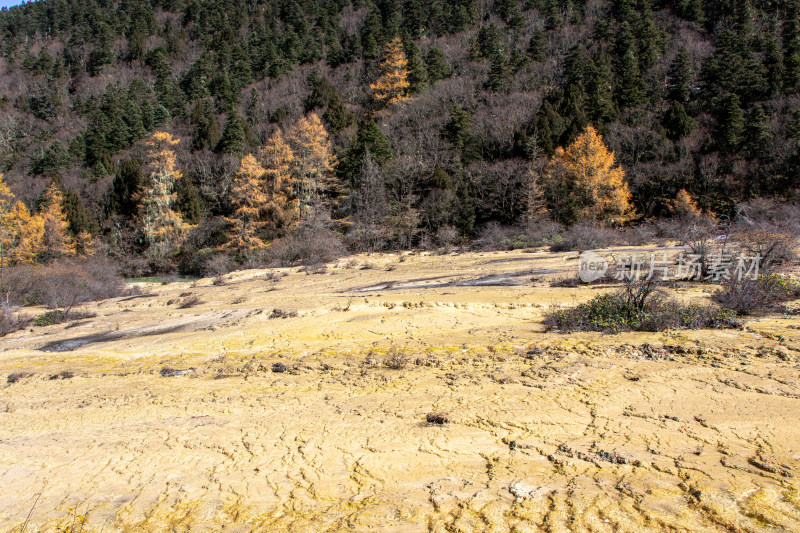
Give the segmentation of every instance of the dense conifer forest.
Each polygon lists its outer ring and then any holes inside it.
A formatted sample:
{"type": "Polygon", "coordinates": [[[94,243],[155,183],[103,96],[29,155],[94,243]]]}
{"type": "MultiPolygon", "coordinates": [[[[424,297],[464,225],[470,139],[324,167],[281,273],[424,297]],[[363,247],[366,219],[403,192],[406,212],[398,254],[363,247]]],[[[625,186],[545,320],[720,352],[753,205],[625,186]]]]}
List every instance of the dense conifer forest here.
{"type": "Polygon", "coordinates": [[[351,0],[220,0],[42,0],[0,12],[0,165],[5,264],[97,253],[132,261],[131,274],[179,267],[186,274],[203,274],[227,264],[255,264],[266,251],[293,260],[297,247],[322,246],[374,250],[469,241],[495,227],[569,227],[581,223],[620,226],[673,216],[679,204],[720,217],[732,216],[736,206],[760,198],[797,203],[800,176],[800,1],[718,0],[351,0]]]}

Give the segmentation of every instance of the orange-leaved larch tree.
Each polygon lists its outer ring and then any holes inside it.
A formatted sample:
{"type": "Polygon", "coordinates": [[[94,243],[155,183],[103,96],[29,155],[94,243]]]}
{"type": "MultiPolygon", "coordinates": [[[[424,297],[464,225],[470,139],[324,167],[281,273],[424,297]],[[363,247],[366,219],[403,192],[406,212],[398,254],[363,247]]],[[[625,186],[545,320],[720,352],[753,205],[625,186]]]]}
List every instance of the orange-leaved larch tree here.
{"type": "Polygon", "coordinates": [[[297,196],[299,200],[300,218],[304,219],[314,212],[320,197],[320,192],[332,185],[334,157],[331,150],[331,144],[326,130],[316,113],[312,113],[296,122],[290,137],[290,144],[294,157],[293,168],[296,180],[297,196]]]}
{"type": "Polygon", "coordinates": [[[173,149],[180,139],[173,139],[170,133],[157,131],[153,133],[146,143],[148,149],[147,161],[150,168],[149,181],[139,195],[140,201],[137,219],[146,247],[146,255],[152,258],[163,259],[176,249],[187,227],[179,213],[173,209],[176,201],[176,195],[174,191],[175,183],[182,175],[175,167],[176,158],[173,149]]]}
{"type": "Polygon", "coordinates": [[[8,254],[8,265],[21,264],[34,262],[42,251],[45,231],[44,219],[31,213],[23,202],[17,201],[12,207],[4,224],[8,224],[10,231],[10,246],[8,254]]]}
{"type": "Polygon", "coordinates": [[[381,74],[374,84],[370,84],[374,100],[381,106],[386,106],[393,102],[406,99],[410,84],[408,80],[408,63],[404,53],[402,41],[396,36],[387,44],[383,59],[380,65],[381,74]]]}
{"type": "Polygon", "coordinates": [[[293,176],[291,170],[296,158],[290,146],[285,140],[280,130],[276,130],[270,137],[261,151],[264,163],[265,173],[265,180],[269,197],[265,210],[267,223],[265,230],[270,233],[277,235],[283,230],[292,226],[299,221],[299,201],[296,194],[297,179],[293,176]]]}
{"type": "Polygon", "coordinates": [[[259,235],[259,231],[263,225],[264,211],[268,198],[264,179],[266,171],[252,154],[247,154],[241,161],[239,171],[234,180],[231,192],[231,197],[235,210],[232,217],[234,228],[233,238],[229,241],[227,247],[242,251],[263,248],[265,244],[259,235]]]}
{"type": "Polygon", "coordinates": [[[33,262],[41,250],[44,228],[43,219],[30,213],[26,205],[20,201],[16,201],[14,196],[0,174],[0,277],[6,266],[23,263],[33,262]]]}
{"type": "Polygon", "coordinates": [[[632,210],[630,190],[624,179],[624,171],[615,164],[613,152],[607,149],[602,138],[593,126],[589,126],[565,149],[559,147],[544,169],[541,178],[545,199],[553,217],[560,222],[570,224],[582,219],[590,219],[606,221],[628,214],[632,210]]]}
{"type": "Polygon", "coordinates": [[[63,207],[64,195],[58,183],[53,180],[44,193],[44,200],[39,213],[44,225],[44,232],[41,250],[42,260],[49,261],[62,257],[75,255],[75,244],[69,232],[69,225],[63,207]]]}
{"type": "Polygon", "coordinates": [[[684,189],[680,189],[677,194],[675,199],[671,203],[673,214],[680,218],[689,219],[697,219],[701,217],[702,211],[692,196],[684,189]]]}

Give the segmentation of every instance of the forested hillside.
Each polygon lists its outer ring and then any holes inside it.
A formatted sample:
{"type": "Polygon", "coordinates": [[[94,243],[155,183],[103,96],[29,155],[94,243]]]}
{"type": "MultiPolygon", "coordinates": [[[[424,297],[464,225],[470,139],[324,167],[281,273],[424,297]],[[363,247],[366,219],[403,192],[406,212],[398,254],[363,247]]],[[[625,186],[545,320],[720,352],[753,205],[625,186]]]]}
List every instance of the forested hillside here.
{"type": "Polygon", "coordinates": [[[730,214],[735,203],[765,196],[796,203],[800,181],[800,1],[686,0],[651,2],[647,0],[332,0],[43,0],[0,12],[0,171],[9,187],[1,202],[12,234],[5,251],[17,248],[9,262],[99,250],[116,257],[147,256],[151,268],[178,263],[185,272],[198,272],[219,253],[240,261],[305,224],[314,228],[304,238],[323,240],[340,233],[351,248],[376,249],[473,238],[486,224],[520,225],[546,216],[568,226],[585,219],[606,225],[671,215],[677,196],[717,215],[730,214]]]}

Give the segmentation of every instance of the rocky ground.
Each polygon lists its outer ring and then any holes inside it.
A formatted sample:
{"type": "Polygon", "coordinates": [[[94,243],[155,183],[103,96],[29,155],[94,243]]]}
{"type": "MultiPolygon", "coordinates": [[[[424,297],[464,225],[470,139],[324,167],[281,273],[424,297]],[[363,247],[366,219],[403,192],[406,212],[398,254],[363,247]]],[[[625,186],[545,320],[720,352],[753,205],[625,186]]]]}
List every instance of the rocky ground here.
{"type": "MultiPolygon", "coordinates": [[[[614,334],[545,332],[541,314],[552,306],[583,301],[609,287],[550,288],[551,279],[575,275],[577,254],[501,252],[442,255],[361,255],[316,269],[281,269],[239,272],[217,279],[141,285],[141,293],[86,306],[92,318],[8,335],[0,346],[0,531],[29,531],[658,531],[795,531],[800,529],[800,323],[797,316],[772,314],[746,319],[743,329],[614,334]]],[[[679,299],[707,299],[709,286],[687,284],[670,289],[679,299]]]]}

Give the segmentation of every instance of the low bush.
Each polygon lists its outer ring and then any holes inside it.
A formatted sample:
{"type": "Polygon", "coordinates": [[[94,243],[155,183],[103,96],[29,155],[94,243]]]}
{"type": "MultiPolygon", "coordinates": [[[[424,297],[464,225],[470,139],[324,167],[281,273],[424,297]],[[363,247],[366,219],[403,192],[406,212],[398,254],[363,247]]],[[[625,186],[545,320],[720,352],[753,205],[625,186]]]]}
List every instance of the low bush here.
{"type": "Polygon", "coordinates": [[[559,240],[559,236],[564,230],[563,226],[547,218],[529,228],[525,228],[517,226],[505,226],[495,223],[488,224],[479,234],[472,244],[472,248],[485,251],[522,249],[549,245],[559,240]]]}
{"type": "Polygon", "coordinates": [[[32,320],[26,315],[17,312],[5,301],[1,307],[0,305],[0,337],[28,327],[32,320]]]}
{"type": "Polygon", "coordinates": [[[34,325],[39,326],[39,327],[53,325],[61,323],[67,320],[67,316],[66,313],[60,310],[55,310],[53,311],[49,311],[38,316],[33,320],[34,325]]]}
{"type": "Polygon", "coordinates": [[[625,300],[617,293],[600,295],[587,302],[568,309],[557,309],[546,314],[544,323],[548,328],[565,332],[588,331],[660,331],[668,329],[681,329],[724,328],[739,327],[740,323],[736,320],[734,310],[696,304],[684,305],[671,299],[651,298],[641,309],[625,300]]]}
{"type": "Polygon", "coordinates": [[[731,309],[739,315],[748,315],[760,310],[768,308],[784,302],[800,298],[800,283],[788,276],[776,273],[771,273],[755,279],[747,277],[740,279],[731,279],[724,287],[713,295],[713,300],[725,307],[731,309]]]}
{"type": "Polygon", "coordinates": [[[250,268],[269,267],[282,267],[304,265],[317,265],[330,262],[348,254],[347,250],[339,234],[331,229],[324,221],[316,221],[312,220],[302,225],[288,235],[271,243],[268,247],[250,254],[245,265],[250,268]]]}
{"type": "Polygon", "coordinates": [[[429,424],[440,425],[444,425],[450,422],[449,416],[447,414],[439,412],[433,412],[426,415],[426,422],[429,424]]]}
{"type": "Polygon", "coordinates": [[[581,223],[571,227],[560,235],[560,238],[550,246],[550,250],[554,252],[577,251],[582,252],[588,250],[628,244],[628,240],[626,236],[622,231],[593,224],[587,223],[581,223]]]}
{"type": "MultiPolygon", "coordinates": [[[[74,307],[83,303],[119,296],[124,288],[118,273],[118,265],[107,259],[93,257],[63,261],[46,265],[22,266],[9,269],[4,273],[0,290],[7,295],[9,305],[44,305],[50,309],[63,312],[65,320],[70,318],[70,313],[74,307]]],[[[47,321],[57,319],[55,314],[39,321],[47,321]]]]}
{"type": "Polygon", "coordinates": [[[409,354],[405,353],[396,347],[391,347],[387,352],[386,356],[383,362],[386,367],[395,370],[399,370],[405,368],[409,363],[411,358],[409,354]]]}
{"type": "Polygon", "coordinates": [[[733,246],[738,249],[738,253],[748,258],[758,258],[758,265],[761,272],[771,272],[776,265],[783,265],[794,261],[798,258],[796,253],[797,239],[793,235],[773,229],[746,227],[738,227],[733,236],[733,246]]]}

